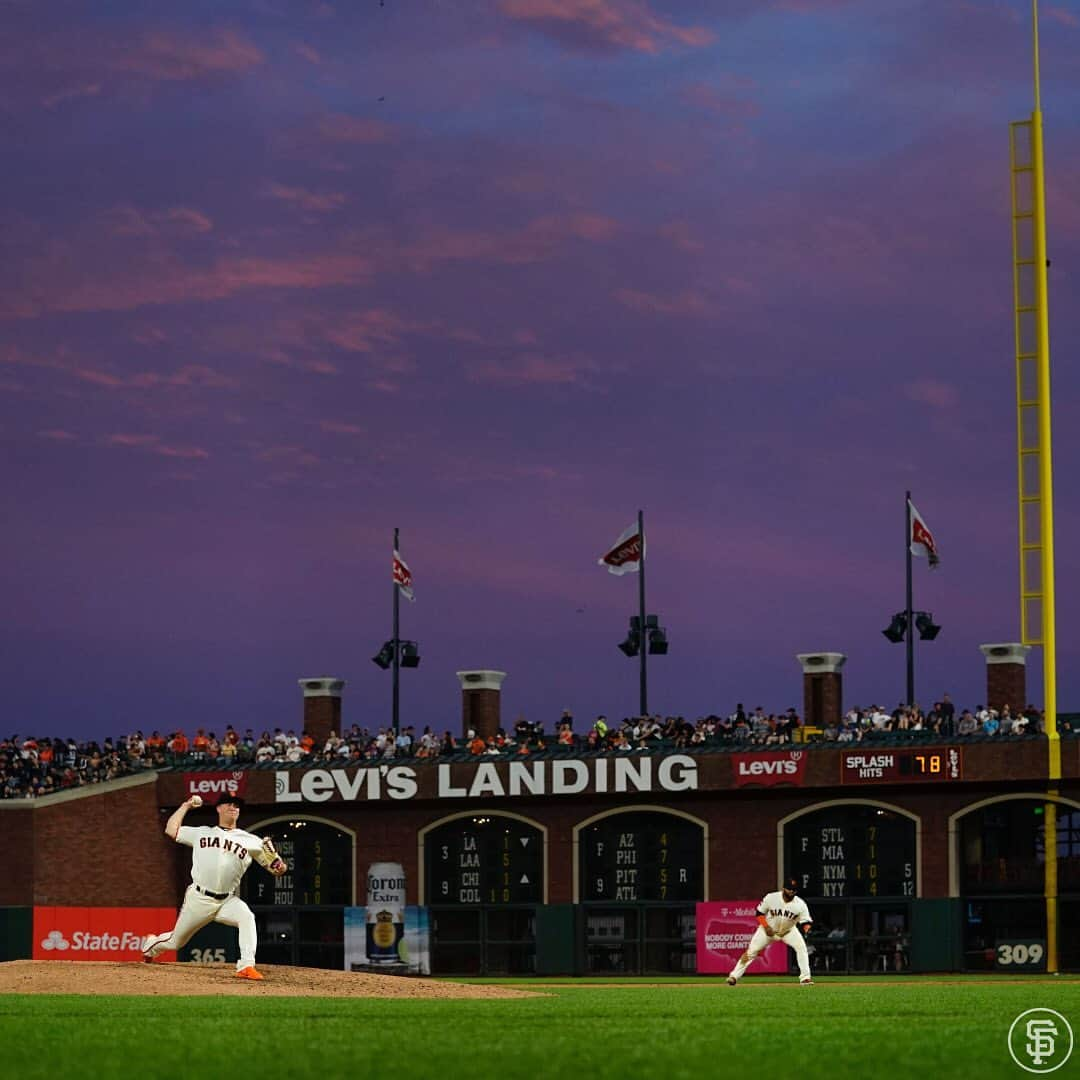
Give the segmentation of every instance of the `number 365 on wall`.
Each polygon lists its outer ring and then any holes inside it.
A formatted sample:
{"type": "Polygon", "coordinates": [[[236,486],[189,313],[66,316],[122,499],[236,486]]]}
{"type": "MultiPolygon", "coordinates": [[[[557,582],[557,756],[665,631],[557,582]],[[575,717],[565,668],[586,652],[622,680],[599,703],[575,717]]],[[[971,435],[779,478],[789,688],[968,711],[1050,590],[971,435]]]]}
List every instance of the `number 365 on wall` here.
{"type": "Polygon", "coordinates": [[[995,954],[995,967],[1000,970],[1015,970],[1021,968],[1029,970],[1045,970],[1045,943],[1040,940],[1012,940],[997,943],[995,954]]]}

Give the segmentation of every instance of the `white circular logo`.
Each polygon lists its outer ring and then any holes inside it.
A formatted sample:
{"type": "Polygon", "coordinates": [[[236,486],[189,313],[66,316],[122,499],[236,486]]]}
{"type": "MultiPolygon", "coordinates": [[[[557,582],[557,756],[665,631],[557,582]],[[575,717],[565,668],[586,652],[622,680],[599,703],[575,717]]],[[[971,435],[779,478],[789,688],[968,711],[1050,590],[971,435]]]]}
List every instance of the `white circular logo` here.
{"type": "Polygon", "coordinates": [[[62,932],[57,930],[52,930],[45,939],[41,941],[41,947],[46,950],[67,950],[71,944],[65,938],[62,932]]]}
{"type": "Polygon", "coordinates": [[[1054,1010],[1046,1008],[1032,1008],[1018,1015],[1010,1027],[1007,1041],[1010,1054],[1017,1065],[1029,1073],[1043,1074],[1055,1071],[1065,1064],[1072,1054],[1074,1041],[1072,1028],[1064,1016],[1054,1010]]]}

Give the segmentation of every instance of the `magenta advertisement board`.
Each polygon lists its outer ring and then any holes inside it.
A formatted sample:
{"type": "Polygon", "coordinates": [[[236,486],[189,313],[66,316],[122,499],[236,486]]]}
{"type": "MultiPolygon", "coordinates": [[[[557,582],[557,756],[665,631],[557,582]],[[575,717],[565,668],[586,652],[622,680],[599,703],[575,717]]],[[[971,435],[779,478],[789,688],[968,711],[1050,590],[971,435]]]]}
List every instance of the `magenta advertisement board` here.
{"type": "MultiPolygon", "coordinates": [[[[757,926],[756,912],[758,901],[736,900],[700,902],[696,906],[697,952],[697,973],[728,975],[748,945],[750,938],[757,926]]],[[[780,941],[768,946],[747,970],[746,975],[787,973],[788,947],[780,941]]]]}

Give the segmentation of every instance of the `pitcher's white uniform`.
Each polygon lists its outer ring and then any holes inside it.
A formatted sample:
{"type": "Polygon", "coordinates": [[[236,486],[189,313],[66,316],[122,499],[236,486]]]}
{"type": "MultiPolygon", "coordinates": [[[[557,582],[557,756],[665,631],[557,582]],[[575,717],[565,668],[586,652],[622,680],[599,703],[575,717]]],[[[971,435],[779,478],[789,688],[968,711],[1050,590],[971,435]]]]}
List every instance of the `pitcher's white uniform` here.
{"type": "Polygon", "coordinates": [[[812,922],[808,906],[797,894],[786,900],[782,891],[775,891],[764,896],[757,909],[757,915],[763,918],[775,936],[769,937],[760,923],[751,937],[748,947],[728,977],[729,983],[739,979],[753,961],[775,940],[781,940],[795,952],[799,969],[801,983],[811,983],[809,959],[805,941],[799,927],[812,922]]]}
{"type": "Polygon", "coordinates": [[[199,929],[213,921],[238,927],[240,954],[237,972],[254,966],[257,939],[255,918],[249,907],[235,893],[244,874],[251,865],[253,853],[261,850],[262,842],[259,837],[238,828],[180,826],[175,841],[193,848],[192,883],[187,889],[177,921],[172,931],[150,937],[144,943],[143,954],[149,960],[161,953],[182,948],[199,929]]]}

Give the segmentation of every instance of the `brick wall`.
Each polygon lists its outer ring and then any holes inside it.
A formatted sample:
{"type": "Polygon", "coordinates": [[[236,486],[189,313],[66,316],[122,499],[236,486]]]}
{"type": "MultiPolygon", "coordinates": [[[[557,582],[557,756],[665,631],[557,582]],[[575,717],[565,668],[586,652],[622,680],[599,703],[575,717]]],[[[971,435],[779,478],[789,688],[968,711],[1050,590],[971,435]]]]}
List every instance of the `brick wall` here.
{"type": "MultiPolygon", "coordinates": [[[[732,788],[731,755],[703,755],[697,758],[704,791],[651,794],[424,800],[274,804],[275,772],[252,771],[241,826],[257,828],[261,820],[309,816],[336,823],[356,833],[355,896],[364,903],[367,867],[375,861],[398,861],[406,868],[409,903],[419,902],[418,833],[422,828],[457,813],[511,811],[548,828],[548,898],[554,904],[573,899],[573,827],[597,813],[617,807],[661,806],[682,810],[709,823],[709,896],[754,896],[775,882],[778,823],[793,812],[832,800],[873,801],[894,805],[920,816],[923,896],[946,896],[948,891],[948,816],[995,793],[1045,791],[1046,742],[1032,740],[1008,744],[977,743],[964,746],[964,781],[917,785],[839,785],[840,759],[838,751],[808,751],[804,787],[732,788]]],[[[79,792],[79,798],[57,801],[57,797],[0,811],[0,831],[5,857],[0,882],[0,905],[170,906],[177,903],[190,874],[190,853],[163,836],[164,820],[184,797],[182,772],[159,774],[155,781],[107,785],[79,792]]],[[[1080,742],[1069,740],[1063,746],[1063,795],[1080,800],[1080,742]]],[[[211,824],[215,819],[209,809],[192,813],[190,824],[211,824]]]]}
{"type": "Polygon", "coordinates": [[[0,849],[3,853],[3,867],[0,873],[0,906],[28,906],[32,904],[33,886],[33,863],[35,815],[31,805],[25,800],[17,803],[5,803],[0,809],[0,849]]]}

